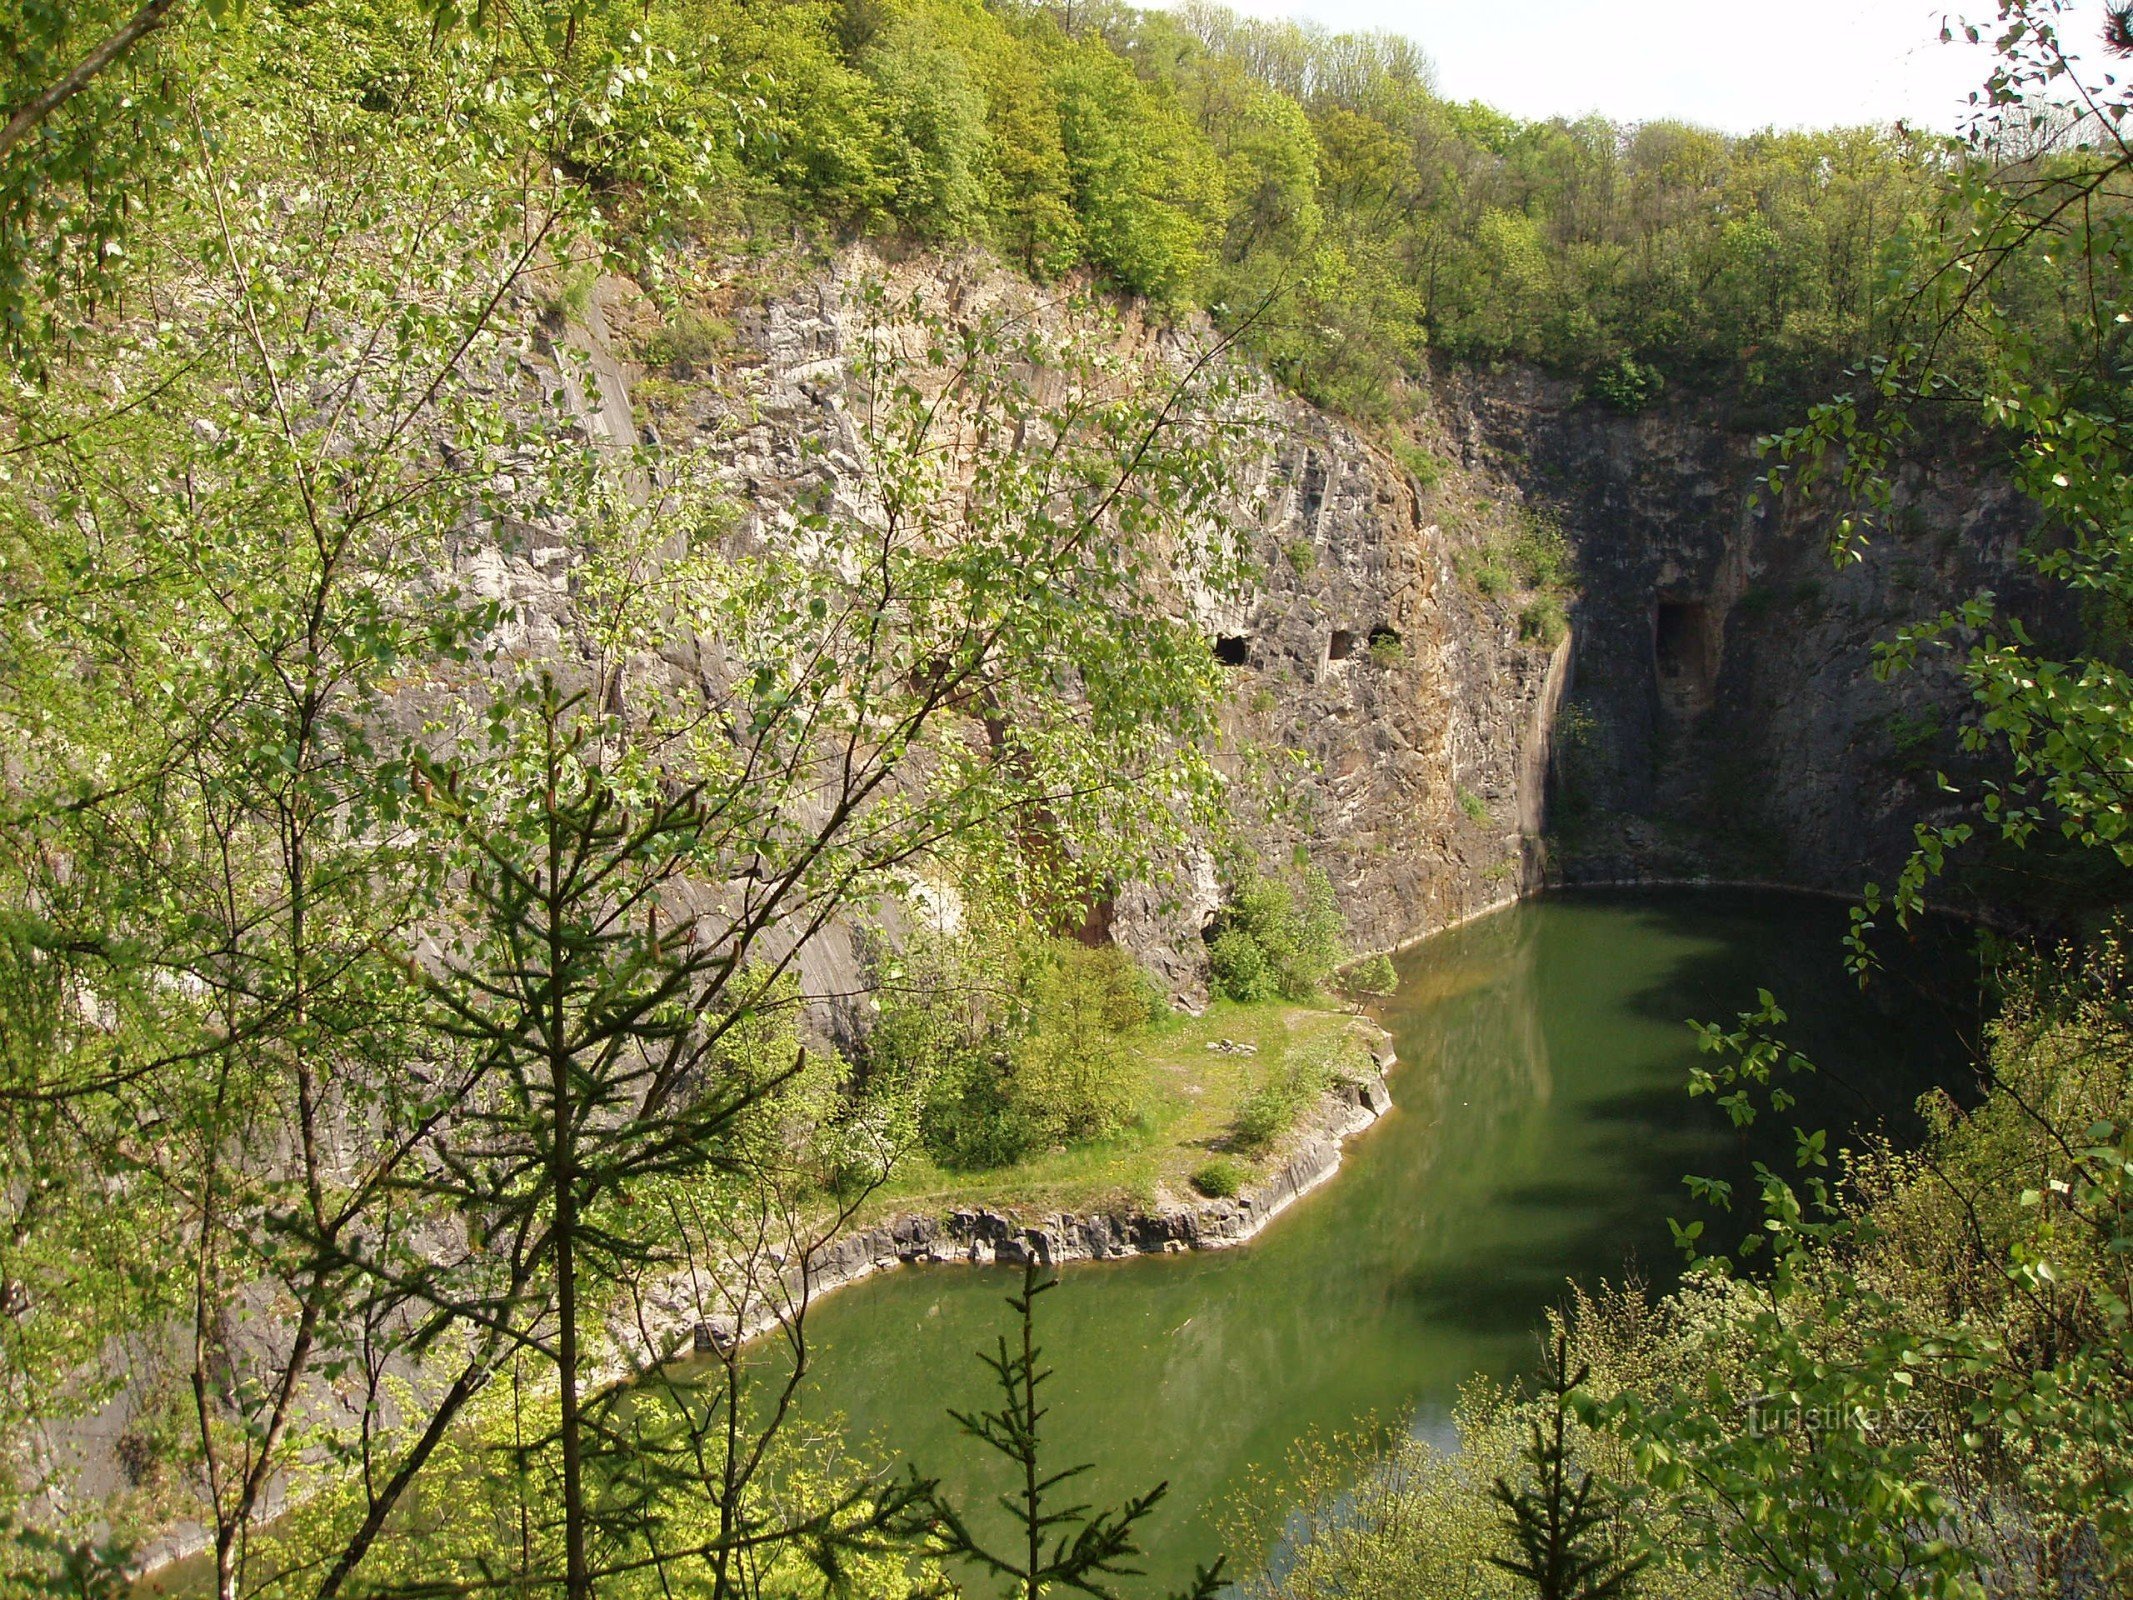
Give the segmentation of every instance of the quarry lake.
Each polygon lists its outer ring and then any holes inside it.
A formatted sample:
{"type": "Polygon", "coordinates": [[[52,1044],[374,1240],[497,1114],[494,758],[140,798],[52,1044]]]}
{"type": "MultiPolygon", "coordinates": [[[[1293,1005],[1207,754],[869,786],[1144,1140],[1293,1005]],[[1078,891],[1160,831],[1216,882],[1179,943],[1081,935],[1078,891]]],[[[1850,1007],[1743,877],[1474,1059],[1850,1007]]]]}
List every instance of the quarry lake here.
{"type": "MultiPolygon", "coordinates": [[[[1769,988],[1792,1016],[1786,1032],[1822,1069],[1801,1095],[1809,1126],[1883,1126],[1904,1138],[1917,1094],[1937,1081],[1959,1086],[1978,1011],[1960,931],[1937,931],[1930,954],[1892,934],[1885,973],[1863,996],[1841,967],[1845,907],[1829,900],[1724,891],[1610,891],[1564,895],[1511,907],[1429,941],[1399,958],[1400,990],[1379,1012],[1398,1043],[1393,1112],[1350,1144],[1342,1172],[1247,1245],[1230,1251],[1072,1266],[1040,1304],[1040,1339],[1054,1371],[1047,1428],[1054,1465],[1096,1460],[1081,1497],[1108,1504],[1167,1478],[1172,1495],[1151,1526],[1148,1593],[1174,1588],[1219,1548],[1224,1520],[1280,1501],[1285,1458],[1305,1436],[1377,1424],[1446,1432],[1460,1387],[1479,1376],[1515,1379],[1537,1356],[1536,1325],[1570,1280],[1670,1282],[1678,1267],[1667,1218],[1696,1215],[1683,1174],[1744,1175],[1755,1152],[1710,1101],[1688,1099],[1685,1084],[1699,1053],[1689,1020],[1730,1020],[1769,988]]],[[[1010,1272],[938,1265],[887,1273],[824,1301],[809,1318],[812,1375],[804,1415],[888,1446],[971,1501],[1009,1487],[946,1414],[996,1403],[974,1353],[1009,1328],[1010,1272]]],[[[1719,1216],[1708,1236],[1730,1242],[1741,1224],[1719,1216]]]]}

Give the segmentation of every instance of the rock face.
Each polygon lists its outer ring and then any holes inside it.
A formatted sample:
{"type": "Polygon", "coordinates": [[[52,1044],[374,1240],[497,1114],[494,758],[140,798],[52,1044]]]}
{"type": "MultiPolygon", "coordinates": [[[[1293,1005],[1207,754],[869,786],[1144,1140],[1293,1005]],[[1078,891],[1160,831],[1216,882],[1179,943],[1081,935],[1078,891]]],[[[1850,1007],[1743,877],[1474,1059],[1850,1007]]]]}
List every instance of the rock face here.
{"type": "Polygon", "coordinates": [[[1567,680],[1568,650],[1522,638],[1514,607],[1480,597],[1459,574],[1464,542],[1439,519],[1417,483],[1356,431],[1296,401],[1287,403],[1275,444],[1269,512],[1259,543],[1263,580],[1224,638],[1238,654],[1229,730],[1240,744],[1270,753],[1276,803],[1250,813],[1252,839],[1263,862],[1280,867],[1305,852],[1335,884],[1357,948],[1392,949],[1539,885],[1522,820],[1539,821],[1545,797],[1554,707],[1567,680]]]}
{"type": "MultiPolygon", "coordinates": [[[[1232,685],[1224,726],[1240,837],[1265,868],[1311,860],[1333,879],[1357,950],[1391,949],[1550,883],[1719,878],[1849,890],[1901,861],[1912,825],[1938,802],[1932,774],[1964,767],[1952,733],[1963,693],[1944,668],[1881,682],[1871,672],[1873,641],[1984,588],[2049,625],[2048,607],[2019,560],[2027,506],[2004,482],[1946,465],[1906,473],[1895,530],[1840,571],[1826,554],[1829,507],[1792,499],[1750,507],[1761,465],[1752,438],[1681,410],[1628,417],[1579,400],[1570,386],[1529,373],[1445,370],[1421,397],[1421,431],[1450,480],[1426,486],[1359,429],[1268,389],[1258,399],[1269,419],[1254,538],[1260,577],[1246,596],[1194,611],[1232,685]],[[1557,515],[1576,553],[1579,585],[1569,640],[1526,638],[1514,596],[1486,596],[1471,574],[1491,516],[1523,505],[1557,515]]],[[[958,308],[996,304],[1017,292],[1014,279],[976,260],[886,263],[855,250],[732,309],[732,357],[673,383],[644,436],[667,449],[708,449],[746,519],[777,518],[804,492],[842,493],[858,476],[857,439],[840,397],[855,339],[846,292],[873,273],[958,308]]],[[[1099,923],[1181,995],[1204,990],[1204,932],[1222,897],[1210,840],[1151,882],[1121,885],[1099,923]]],[[[585,329],[597,380],[582,401],[589,436],[612,437],[648,375],[628,362],[628,297],[606,296],[619,330],[585,329]]],[[[811,990],[852,992],[856,954],[847,930],[833,929],[805,957],[811,990]]],[[[1186,350],[1205,333],[1141,326],[1136,336],[1167,350],[1186,350]]]]}
{"type": "Polygon", "coordinates": [[[1531,499],[1556,507],[1577,551],[1581,589],[1566,714],[1558,720],[1548,814],[1554,881],[1703,878],[1747,879],[1851,891],[1903,860],[1914,824],[1942,802],[1933,774],[1971,768],[1952,735],[1965,693],[1943,665],[1879,680],[1872,671],[1874,642],[1987,588],[2048,636],[2068,621],[2019,558],[2033,522],[2028,505],[2003,478],[1943,462],[1904,470],[1893,525],[1841,569],[1828,554],[1831,505],[1790,496],[1748,504],[1764,465],[1751,437],[1675,411],[1627,417],[1576,400],[1567,386],[1531,375],[1452,372],[1438,382],[1439,416],[1471,468],[1516,482],[1531,499]]]}
{"type": "MultiPolygon", "coordinates": [[[[1225,730],[1242,834],[1265,865],[1284,867],[1307,856],[1332,876],[1358,949],[1387,949],[1539,885],[1538,861],[1524,841],[1536,832],[1546,788],[1551,712],[1567,680],[1568,652],[1522,638],[1512,604],[1479,596],[1458,576],[1462,546],[1409,475],[1360,431],[1268,387],[1253,402],[1272,420],[1249,499],[1265,508],[1251,531],[1261,578],[1244,598],[1191,597],[1192,614],[1232,681],[1225,730]]],[[[779,518],[802,494],[859,494],[859,440],[843,401],[850,357],[860,338],[847,293],[860,278],[886,275],[897,298],[911,293],[962,313],[1028,296],[1027,286],[979,261],[887,263],[858,249],[727,312],[736,338],[730,357],[679,382],[615,357],[652,313],[620,287],[576,338],[591,351],[597,382],[578,399],[589,437],[612,438],[631,383],[660,396],[644,436],[664,450],[708,452],[744,523],[779,518]]],[[[1204,985],[1204,929],[1221,902],[1212,850],[1206,845],[1172,861],[1164,882],[1120,885],[1101,923],[1180,993],[1204,985]]],[[[809,988],[850,991],[849,953],[832,938],[814,955],[809,988]]],[[[1146,326],[1133,335],[1166,354],[1190,353],[1209,333],[1146,326]]]]}

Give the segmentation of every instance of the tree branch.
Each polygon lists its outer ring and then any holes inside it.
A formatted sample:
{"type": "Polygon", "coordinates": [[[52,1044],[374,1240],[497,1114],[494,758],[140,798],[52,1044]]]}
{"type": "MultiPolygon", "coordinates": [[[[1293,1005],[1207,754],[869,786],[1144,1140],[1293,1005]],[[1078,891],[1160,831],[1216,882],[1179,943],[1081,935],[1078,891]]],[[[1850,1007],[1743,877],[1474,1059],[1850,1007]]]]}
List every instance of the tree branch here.
{"type": "Polygon", "coordinates": [[[94,80],[94,78],[143,38],[166,25],[179,0],[151,0],[62,79],[13,113],[0,133],[0,158],[5,156],[38,125],[94,80]]]}

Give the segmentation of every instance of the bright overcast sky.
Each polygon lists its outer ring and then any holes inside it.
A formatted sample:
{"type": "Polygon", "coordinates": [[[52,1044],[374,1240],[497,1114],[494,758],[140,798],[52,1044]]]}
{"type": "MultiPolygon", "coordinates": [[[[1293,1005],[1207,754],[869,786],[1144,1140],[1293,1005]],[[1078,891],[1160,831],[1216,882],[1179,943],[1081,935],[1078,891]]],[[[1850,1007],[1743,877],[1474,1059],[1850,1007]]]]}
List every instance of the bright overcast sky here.
{"type": "MultiPolygon", "coordinates": [[[[1989,68],[1988,52],[1938,43],[1942,16],[1990,22],[1998,12],[1993,0],[1228,0],[1240,12],[1315,21],[1335,31],[1387,30],[1406,34],[1423,46],[1436,65],[1440,91],[1456,99],[1481,99],[1527,119],[1598,111],[1620,122],[1676,117],[1737,132],[1760,128],[1910,121],[1915,126],[1951,132],[1989,68]]],[[[2103,0],[2079,0],[2062,35],[2094,55],[2103,0]]]]}

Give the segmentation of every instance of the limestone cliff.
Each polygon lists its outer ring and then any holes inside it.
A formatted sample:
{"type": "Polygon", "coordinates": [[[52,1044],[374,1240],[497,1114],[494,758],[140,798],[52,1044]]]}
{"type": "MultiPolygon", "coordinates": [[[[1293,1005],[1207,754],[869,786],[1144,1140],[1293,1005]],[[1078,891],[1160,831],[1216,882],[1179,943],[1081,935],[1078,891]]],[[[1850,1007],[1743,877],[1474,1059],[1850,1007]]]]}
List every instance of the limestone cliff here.
{"type": "Polygon", "coordinates": [[[1772,881],[1848,892],[1892,870],[1910,848],[1912,824],[1948,806],[1934,775],[1975,771],[1955,740],[1965,694],[1943,662],[1884,681],[1873,673],[1873,643],[1984,589],[2045,633],[2067,626],[2064,600],[2045,591],[2019,557],[2034,518],[2004,475],[1948,457],[1905,467],[1892,521],[1849,566],[1832,562],[1827,539],[1836,514],[1826,500],[1752,495],[1765,464],[1750,433],[1725,429],[1684,406],[1628,417],[1579,400],[1570,386],[1524,373],[1442,373],[1435,394],[1439,422],[1473,470],[1507,478],[1558,511],[1577,551],[1581,586],[1571,687],[1550,791],[1551,875],[1558,881],[1714,877],[1772,881]]]}
{"type": "MultiPolygon", "coordinates": [[[[1257,400],[1271,421],[1265,454],[1243,498],[1262,508],[1250,533],[1261,575],[1241,600],[1193,598],[1194,618],[1230,678],[1223,758],[1245,847],[1271,868],[1311,858],[1339,887],[1358,949],[1388,948],[1518,894],[1539,881],[1530,842],[1543,816],[1551,711],[1565,680],[1569,652],[1557,642],[1522,638],[1514,603],[1483,598],[1460,578],[1462,537],[1435,513],[1437,500],[1360,431],[1264,385],[1257,400]]],[[[838,493],[857,466],[843,395],[856,336],[847,291],[861,275],[889,273],[897,287],[969,313],[1028,291],[1005,273],[970,259],[893,264],[858,251],[729,296],[717,307],[730,341],[714,358],[660,363],[662,316],[626,285],[608,283],[577,339],[593,352],[599,389],[582,400],[588,434],[611,438],[632,408],[643,438],[662,452],[709,452],[746,520],[777,517],[803,493],[838,493]]],[[[1157,882],[1120,885],[1101,923],[1181,992],[1194,992],[1205,976],[1201,932],[1219,904],[1214,839],[1204,839],[1157,882]]],[[[813,961],[822,988],[845,988],[852,951],[838,936],[813,961]]],[[[1206,328],[1137,325],[1135,336],[1183,352],[1207,340],[1206,328]]]]}
{"type": "MultiPolygon", "coordinates": [[[[1934,804],[1931,775],[1959,763],[1952,736],[1960,690],[1943,671],[1882,683],[1870,671],[1873,640],[1984,587],[2036,614],[2043,604],[2017,557],[2029,523],[2020,497],[1988,473],[1916,468],[1906,476],[1896,531],[1840,571],[1825,553],[1826,508],[1790,500],[1750,507],[1760,463],[1753,439],[1682,408],[1623,417],[1533,373],[1442,370],[1415,399],[1405,424],[1370,433],[1265,387],[1259,399],[1270,422],[1252,536],[1261,572],[1243,598],[1192,605],[1230,681],[1225,752],[1242,843],[1269,868],[1313,860],[1339,887],[1357,949],[1389,949],[1546,883],[1720,876],[1849,889],[1901,859],[1912,822],[1934,804]],[[1521,625],[1518,597],[1472,581],[1476,554],[1522,506],[1559,517],[1578,558],[1571,637],[1555,641],[1521,625]],[[1437,465],[1419,478],[1384,449],[1410,436],[1437,465]]],[[[682,363],[660,359],[662,315],[626,284],[606,284],[577,340],[592,349],[598,388],[581,402],[589,434],[610,439],[631,426],[660,451],[709,453],[746,519],[776,517],[802,493],[836,491],[856,464],[843,397],[854,338],[849,286],[870,273],[972,313],[1028,289],[974,258],[894,262],[860,251],[762,269],[718,304],[725,347],[682,363]]],[[[1172,862],[1163,882],[1121,885],[1099,923],[1183,993],[1203,981],[1202,931],[1220,901],[1212,838],[1172,862]]],[[[847,933],[835,933],[809,958],[810,987],[848,991],[855,955],[847,933]]],[[[1208,331],[1129,321],[1131,336],[1183,353],[1208,331]]]]}

